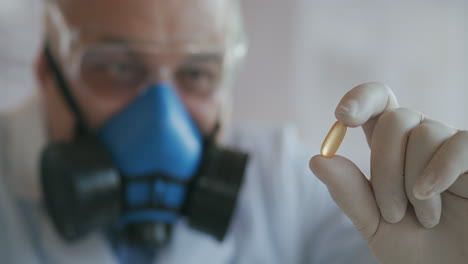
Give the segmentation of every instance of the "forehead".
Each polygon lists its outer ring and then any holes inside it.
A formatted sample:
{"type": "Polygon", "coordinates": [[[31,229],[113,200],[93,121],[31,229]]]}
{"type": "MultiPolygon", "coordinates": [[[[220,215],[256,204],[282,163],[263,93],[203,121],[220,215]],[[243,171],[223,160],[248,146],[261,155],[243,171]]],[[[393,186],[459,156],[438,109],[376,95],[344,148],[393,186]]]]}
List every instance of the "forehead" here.
{"type": "Polygon", "coordinates": [[[222,45],[227,36],[227,22],[225,18],[229,9],[227,5],[229,0],[114,0],[59,0],[59,4],[69,25],[73,28],[84,31],[92,31],[128,40],[146,42],[154,42],[171,44],[181,42],[203,44],[222,45]]]}

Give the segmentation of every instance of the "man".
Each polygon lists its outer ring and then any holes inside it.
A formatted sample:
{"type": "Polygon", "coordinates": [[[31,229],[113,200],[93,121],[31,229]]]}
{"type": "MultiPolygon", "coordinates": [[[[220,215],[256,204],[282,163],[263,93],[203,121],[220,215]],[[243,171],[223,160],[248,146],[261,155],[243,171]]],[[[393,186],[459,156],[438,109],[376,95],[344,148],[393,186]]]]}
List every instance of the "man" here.
{"type": "Polygon", "coordinates": [[[345,95],[337,107],[336,117],[348,126],[363,126],[371,151],[372,182],[368,181],[351,161],[339,156],[328,159],[317,155],[310,160],[310,167],[319,179],[325,183],[332,197],[353,222],[363,240],[331,202],[323,185],[303,170],[307,165],[307,155],[291,129],[270,130],[254,128],[230,129],[225,122],[230,74],[243,52],[241,23],[236,2],[216,0],[174,0],[134,1],[56,0],[47,5],[47,42],[38,62],[41,102],[7,115],[2,122],[2,146],[7,150],[2,163],[0,221],[6,233],[0,237],[1,255],[7,263],[374,263],[366,243],[380,263],[465,263],[468,259],[467,201],[468,189],[465,172],[468,161],[467,133],[426,118],[417,112],[399,107],[391,91],[380,83],[370,83],[358,86],[345,95]],[[46,146],[41,146],[40,139],[46,139],[46,146]],[[236,147],[239,152],[221,146],[236,147]],[[40,170],[33,165],[40,161],[40,170]]]}

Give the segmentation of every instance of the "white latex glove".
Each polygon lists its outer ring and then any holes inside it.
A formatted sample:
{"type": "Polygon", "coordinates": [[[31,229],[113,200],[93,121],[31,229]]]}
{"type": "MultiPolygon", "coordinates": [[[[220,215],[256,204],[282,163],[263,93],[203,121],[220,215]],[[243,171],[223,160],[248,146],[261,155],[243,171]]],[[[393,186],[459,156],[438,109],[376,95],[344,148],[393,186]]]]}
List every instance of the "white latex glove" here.
{"type": "Polygon", "coordinates": [[[326,184],[333,199],[353,222],[377,258],[381,263],[398,264],[414,263],[435,264],[464,264],[468,263],[468,174],[468,131],[459,130],[426,118],[421,113],[405,108],[400,108],[391,90],[381,83],[367,83],[354,88],[343,97],[336,110],[336,118],[351,127],[363,126],[371,152],[371,181],[367,180],[358,167],[349,160],[340,156],[329,158],[314,156],[310,161],[310,168],[321,181],[326,184]]]}

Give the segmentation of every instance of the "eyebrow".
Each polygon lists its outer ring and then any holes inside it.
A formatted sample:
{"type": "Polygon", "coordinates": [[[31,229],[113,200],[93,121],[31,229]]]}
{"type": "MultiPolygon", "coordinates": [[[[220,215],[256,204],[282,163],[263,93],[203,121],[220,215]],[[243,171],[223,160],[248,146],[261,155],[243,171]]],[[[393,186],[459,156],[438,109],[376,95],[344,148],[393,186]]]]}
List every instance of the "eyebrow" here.
{"type": "Polygon", "coordinates": [[[118,44],[124,46],[130,46],[130,42],[126,39],[121,37],[118,37],[114,35],[102,35],[97,39],[97,43],[102,44],[118,44]]]}
{"type": "Polygon", "coordinates": [[[193,54],[189,55],[187,59],[185,61],[190,63],[191,62],[208,62],[212,61],[218,63],[222,63],[223,59],[223,57],[221,54],[211,53],[204,53],[206,54],[201,53],[199,54],[193,54]]]}
{"type": "MultiPolygon", "coordinates": [[[[130,53],[136,53],[137,51],[134,45],[138,45],[136,41],[133,43],[127,39],[121,36],[113,35],[103,35],[97,39],[97,43],[102,44],[118,45],[123,47],[130,53]]],[[[221,64],[223,63],[224,57],[222,53],[210,52],[204,53],[196,53],[188,54],[184,61],[185,63],[204,62],[213,62],[221,64]]]]}

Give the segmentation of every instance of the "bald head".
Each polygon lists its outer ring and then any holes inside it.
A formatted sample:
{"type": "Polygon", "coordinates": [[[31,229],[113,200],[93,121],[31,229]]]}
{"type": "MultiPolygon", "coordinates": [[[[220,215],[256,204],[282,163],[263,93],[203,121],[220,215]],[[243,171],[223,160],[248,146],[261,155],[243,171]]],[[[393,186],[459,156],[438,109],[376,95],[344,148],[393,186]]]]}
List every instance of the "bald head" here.
{"type": "Polygon", "coordinates": [[[70,28],[82,33],[104,34],[108,37],[123,39],[129,39],[133,41],[157,43],[171,45],[185,44],[190,45],[196,44],[201,45],[221,46],[226,47],[234,39],[239,38],[240,19],[236,5],[237,1],[229,0],[133,0],[50,0],[56,5],[63,15],[64,21],[70,28]]]}

